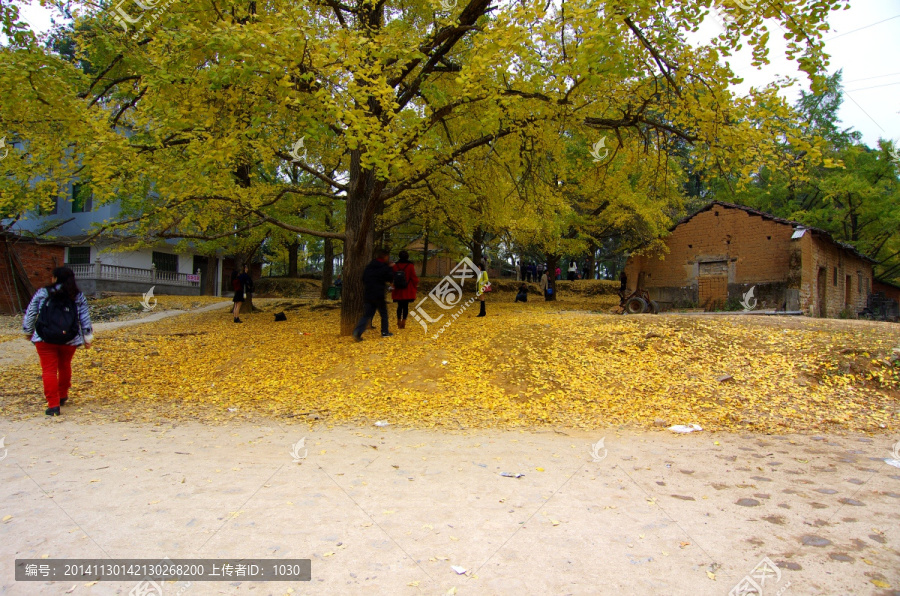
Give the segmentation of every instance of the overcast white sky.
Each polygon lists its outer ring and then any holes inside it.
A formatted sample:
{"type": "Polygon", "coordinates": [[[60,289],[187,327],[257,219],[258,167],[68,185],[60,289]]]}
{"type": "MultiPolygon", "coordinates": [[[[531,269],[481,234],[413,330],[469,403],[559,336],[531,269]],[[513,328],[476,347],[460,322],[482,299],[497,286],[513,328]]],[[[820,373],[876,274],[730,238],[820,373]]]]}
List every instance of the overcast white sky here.
{"type": "MultiPolygon", "coordinates": [[[[845,99],[840,115],[844,127],[851,127],[863,133],[863,141],[874,148],[879,138],[900,140],[900,0],[855,0],[849,10],[836,13],[831,20],[832,30],[826,37],[826,48],[831,57],[830,72],[844,69],[845,99]]],[[[800,80],[789,100],[794,101],[798,96],[800,87],[809,88],[805,76],[783,58],[783,38],[773,25],[770,37],[772,44],[771,65],[760,71],[750,66],[748,54],[735,57],[732,62],[734,71],[746,80],[739,91],[745,91],[752,86],[763,86],[779,76],[799,76],[800,80]]],[[[49,30],[51,13],[34,1],[22,10],[22,15],[35,31],[42,32],[49,30]]],[[[717,25],[709,21],[699,33],[713,35],[717,25]]],[[[742,0],[752,5],[753,0],[742,0]]]]}

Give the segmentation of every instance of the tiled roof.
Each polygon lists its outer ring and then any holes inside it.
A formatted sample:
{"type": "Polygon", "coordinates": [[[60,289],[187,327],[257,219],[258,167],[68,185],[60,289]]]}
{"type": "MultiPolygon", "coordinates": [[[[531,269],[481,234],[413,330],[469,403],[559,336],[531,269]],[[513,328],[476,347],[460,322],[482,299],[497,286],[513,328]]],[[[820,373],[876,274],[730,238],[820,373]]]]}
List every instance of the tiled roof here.
{"type": "Polygon", "coordinates": [[[808,226],[802,223],[777,217],[746,206],[720,201],[713,201],[696,212],[680,220],[672,229],[686,223],[699,214],[707,211],[716,206],[741,210],[758,217],[794,228],[801,228],[807,230],[848,251],[860,258],[874,264],[876,261],[861,253],[852,245],[835,240],[827,231],[821,229],[808,226]]]}

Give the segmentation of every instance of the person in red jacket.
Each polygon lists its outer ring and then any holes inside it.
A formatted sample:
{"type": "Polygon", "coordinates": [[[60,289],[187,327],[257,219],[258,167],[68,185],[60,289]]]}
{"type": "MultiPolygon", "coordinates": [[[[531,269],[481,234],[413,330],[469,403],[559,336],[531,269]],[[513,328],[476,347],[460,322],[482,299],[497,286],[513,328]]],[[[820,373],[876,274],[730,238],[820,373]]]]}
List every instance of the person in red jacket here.
{"type": "Polygon", "coordinates": [[[399,260],[393,265],[394,275],[392,298],[393,302],[397,303],[397,307],[398,329],[405,329],[405,322],[409,313],[409,304],[416,298],[419,279],[416,274],[415,267],[409,260],[409,252],[404,250],[399,252],[399,260]],[[403,273],[402,277],[399,272],[403,273]]]}

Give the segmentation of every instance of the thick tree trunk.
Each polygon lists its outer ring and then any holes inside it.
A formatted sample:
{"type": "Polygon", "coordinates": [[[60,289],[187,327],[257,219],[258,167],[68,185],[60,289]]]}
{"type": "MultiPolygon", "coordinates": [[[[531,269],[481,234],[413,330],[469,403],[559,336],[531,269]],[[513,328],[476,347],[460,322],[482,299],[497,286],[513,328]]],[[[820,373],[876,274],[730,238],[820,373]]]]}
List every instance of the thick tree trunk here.
{"type": "Polygon", "coordinates": [[[595,274],[596,262],[596,258],[597,246],[593,243],[591,243],[589,248],[590,252],[587,261],[587,270],[588,268],[586,279],[594,279],[595,274]]]}
{"type": "Polygon", "coordinates": [[[215,296],[217,287],[219,282],[217,274],[218,272],[218,258],[216,255],[207,256],[206,266],[204,295],[215,296]]]}
{"type": "Polygon", "coordinates": [[[475,229],[473,233],[473,241],[472,245],[473,261],[477,267],[481,267],[483,252],[484,233],[480,226],[475,229]]]}
{"type": "Polygon", "coordinates": [[[428,257],[429,243],[429,232],[427,222],[424,231],[423,252],[422,263],[421,276],[426,276],[427,274],[428,257]]]}
{"type": "Polygon", "coordinates": [[[363,311],[363,291],[362,274],[365,267],[372,258],[374,242],[374,213],[367,213],[375,186],[374,173],[370,170],[363,170],[360,166],[360,151],[356,150],[351,153],[350,186],[346,201],[346,234],[344,244],[343,278],[341,312],[341,336],[350,335],[363,311]]]}
{"type": "Polygon", "coordinates": [[[323,238],[323,250],[324,256],[323,269],[320,299],[326,300],[328,291],[333,284],[334,256],[333,239],[329,238],[323,238]]]}
{"type": "Polygon", "coordinates": [[[286,245],[288,250],[288,264],[287,277],[298,277],[298,252],[300,245],[299,239],[294,241],[286,245]]]}
{"type": "Polygon", "coordinates": [[[559,262],[560,256],[558,255],[546,253],[547,272],[549,285],[547,286],[553,290],[549,300],[554,302],[557,298],[556,277],[555,272],[559,262]]]}

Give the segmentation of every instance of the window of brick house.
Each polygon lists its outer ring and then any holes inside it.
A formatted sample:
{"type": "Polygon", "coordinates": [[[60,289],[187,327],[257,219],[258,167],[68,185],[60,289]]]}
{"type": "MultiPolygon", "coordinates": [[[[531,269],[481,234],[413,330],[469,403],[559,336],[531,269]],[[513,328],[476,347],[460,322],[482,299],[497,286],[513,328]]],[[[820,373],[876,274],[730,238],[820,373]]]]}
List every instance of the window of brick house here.
{"type": "Polygon", "coordinates": [[[838,271],[837,267],[834,267],[833,272],[833,285],[836,286],[838,285],[838,271]]]}
{"type": "Polygon", "coordinates": [[[39,206],[38,210],[38,214],[41,216],[57,215],[58,211],[58,196],[52,196],[51,199],[52,200],[51,207],[46,208],[43,204],[39,206]]]}
{"type": "Polygon", "coordinates": [[[155,266],[157,271],[174,272],[178,272],[178,255],[163,253],[154,251],[152,254],[152,262],[155,266]]]}
{"type": "Polygon", "coordinates": [[[72,191],[72,213],[84,213],[92,211],[93,193],[89,185],[81,183],[74,183],[72,191]]]}
{"type": "Polygon", "coordinates": [[[72,264],[76,265],[83,264],[90,264],[90,247],[68,247],[68,253],[67,264],[72,264]]]}
{"type": "Polygon", "coordinates": [[[858,294],[862,295],[863,285],[863,280],[862,273],[858,271],[858,294]]]}

